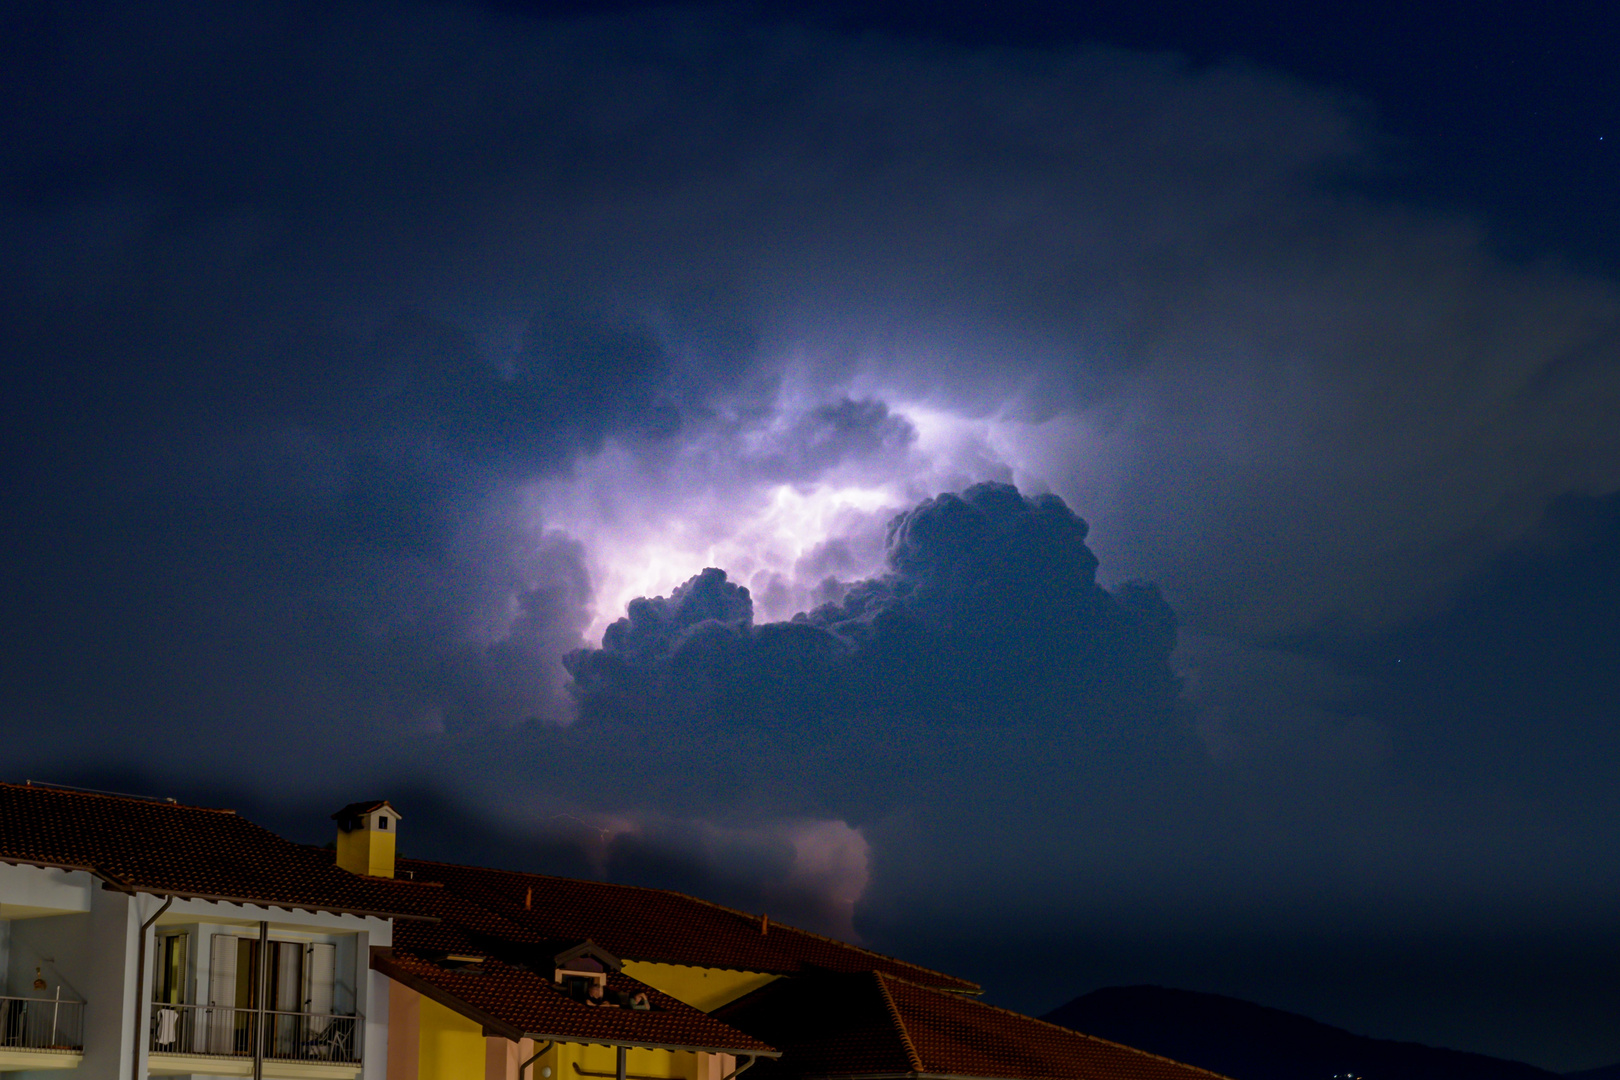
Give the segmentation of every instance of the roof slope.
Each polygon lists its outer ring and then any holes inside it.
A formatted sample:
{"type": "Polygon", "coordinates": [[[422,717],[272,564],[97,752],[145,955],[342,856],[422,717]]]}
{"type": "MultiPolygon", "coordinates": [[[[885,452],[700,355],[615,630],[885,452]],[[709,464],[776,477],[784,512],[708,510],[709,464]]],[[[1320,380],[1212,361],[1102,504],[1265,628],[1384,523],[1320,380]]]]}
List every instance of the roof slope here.
{"type": "Polygon", "coordinates": [[[328,911],[413,917],[424,914],[409,892],[386,880],[355,876],[335,867],[329,853],[288,841],[226,810],[207,809],[137,798],[0,782],[0,861],[91,870],[121,889],[328,911]]]}
{"type": "Polygon", "coordinates": [[[776,1075],[797,1078],[832,1077],[939,1076],[999,1078],[1007,1080],[1212,1080],[1216,1074],[1005,1010],[960,995],[941,992],[877,972],[861,974],[812,974],[778,981],[717,1010],[715,1015],[784,1051],[776,1075]]]}
{"type": "Polygon", "coordinates": [[[512,1038],[527,1036],[568,1041],[732,1053],[773,1054],[771,1046],[625,975],[608,976],[610,990],[646,993],[653,1009],[643,1012],[609,1005],[593,1006],[572,1000],[545,975],[492,957],[476,965],[476,970],[449,968],[426,958],[395,950],[390,954],[379,952],[372,959],[373,968],[512,1038]]]}
{"type": "MultiPolygon", "coordinates": [[[[453,921],[470,930],[480,920],[512,929],[499,932],[528,935],[537,940],[591,939],[621,959],[786,974],[813,968],[847,972],[878,970],[943,990],[977,992],[978,984],[773,921],[762,934],[762,918],[672,891],[405,859],[398,860],[396,872],[420,882],[438,882],[460,908],[453,921]]],[[[396,945],[431,948],[437,938],[454,932],[451,927],[396,927],[396,945]]]]}

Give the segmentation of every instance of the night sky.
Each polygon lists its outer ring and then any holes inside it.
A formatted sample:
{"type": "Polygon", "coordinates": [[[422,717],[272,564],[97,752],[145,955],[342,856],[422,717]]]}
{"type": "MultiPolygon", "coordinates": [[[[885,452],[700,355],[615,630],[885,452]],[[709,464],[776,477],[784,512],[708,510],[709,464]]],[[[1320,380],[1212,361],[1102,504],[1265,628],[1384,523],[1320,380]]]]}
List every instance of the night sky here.
{"type": "Polygon", "coordinates": [[[0,14],[0,444],[4,453],[3,775],[228,804],[293,837],[321,843],[337,805],[386,796],[402,809],[407,853],[679,887],[981,980],[991,1002],[1037,1013],[1105,984],[1153,983],[1232,994],[1361,1031],[1576,1069],[1620,1061],[1620,24],[1564,5],[1251,5],[817,4],[719,7],[405,3],[33,4],[0,14]]]}

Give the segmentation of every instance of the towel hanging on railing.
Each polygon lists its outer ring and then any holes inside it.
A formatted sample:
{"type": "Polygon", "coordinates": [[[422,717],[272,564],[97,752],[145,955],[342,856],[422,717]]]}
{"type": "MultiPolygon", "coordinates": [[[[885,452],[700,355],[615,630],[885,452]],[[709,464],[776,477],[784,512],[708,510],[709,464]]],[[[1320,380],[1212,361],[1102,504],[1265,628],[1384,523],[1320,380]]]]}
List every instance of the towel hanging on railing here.
{"type": "Polygon", "coordinates": [[[159,1046],[168,1046],[174,1043],[179,1019],[179,1012],[171,1008],[163,1008],[158,1011],[155,1044],[159,1046]]]}

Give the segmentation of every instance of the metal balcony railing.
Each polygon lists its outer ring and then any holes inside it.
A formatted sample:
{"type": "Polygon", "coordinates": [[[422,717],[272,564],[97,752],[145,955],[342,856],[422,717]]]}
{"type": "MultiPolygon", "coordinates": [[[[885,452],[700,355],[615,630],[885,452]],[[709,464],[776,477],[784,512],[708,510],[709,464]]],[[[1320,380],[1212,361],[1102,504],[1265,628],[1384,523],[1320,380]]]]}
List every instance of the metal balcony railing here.
{"type": "Polygon", "coordinates": [[[82,1026],[83,1002],[59,997],[54,997],[0,997],[0,1048],[74,1052],[82,1051],[82,1026]]]}
{"type": "Polygon", "coordinates": [[[357,1064],[361,1061],[361,1016],[347,1015],[245,1009],[208,1005],[190,1005],[153,1002],[149,1032],[149,1048],[151,1052],[252,1058],[261,1015],[263,1019],[262,1052],[266,1060],[322,1062],[357,1064]]]}

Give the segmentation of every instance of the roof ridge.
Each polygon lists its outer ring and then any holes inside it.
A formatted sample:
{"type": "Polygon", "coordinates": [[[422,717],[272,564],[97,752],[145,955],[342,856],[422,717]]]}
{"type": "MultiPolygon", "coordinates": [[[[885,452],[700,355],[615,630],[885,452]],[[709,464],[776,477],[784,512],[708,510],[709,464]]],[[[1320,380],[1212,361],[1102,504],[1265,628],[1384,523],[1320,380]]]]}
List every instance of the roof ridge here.
{"type": "MultiPolygon", "coordinates": [[[[399,860],[460,869],[471,869],[530,878],[538,878],[674,896],[738,916],[750,925],[757,925],[758,917],[751,913],[673,889],[628,884],[492,867],[483,867],[413,858],[399,860]]],[[[963,983],[982,992],[980,984],[833,937],[785,923],[775,923],[772,930],[785,930],[854,951],[914,970],[939,976],[957,983],[963,983]]]]}
{"type": "MultiPolygon", "coordinates": [[[[357,878],[383,886],[415,886],[444,888],[443,883],[396,876],[390,877],[366,874],[352,874],[357,878]]],[[[291,840],[287,841],[305,849],[308,853],[320,855],[331,860],[335,868],[336,851],[324,845],[291,840]]],[[[414,861],[423,861],[399,859],[395,862],[414,861]]]]}
{"type": "Polygon", "coordinates": [[[924,1065],[917,1051],[897,1005],[890,992],[881,972],[873,971],[869,973],[874,976],[881,996],[894,1022],[913,1072],[919,1074],[925,1072],[924,1065]]]}
{"type": "Polygon", "coordinates": [[[85,788],[42,781],[29,781],[21,783],[13,781],[0,781],[0,786],[22,791],[115,800],[125,802],[235,816],[241,817],[234,808],[209,807],[180,802],[172,798],[132,794],[85,788]]]}
{"type": "MultiPolygon", "coordinates": [[[[970,999],[882,972],[873,971],[880,981],[891,980],[937,995],[947,1000],[968,1001],[975,1005],[1063,1032],[1069,1035],[1125,1050],[1184,1068],[1191,1069],[1222,1080],[1233,1080],[1227,1076],[1158,1054],[1073,1029],[1039,1018],[994,1005],[977,998],[970,999]]],[[[897,1008],[885,984],[884,991],[891,1008],[897,1008]]]]}
{"type": "MultiPolygon", "coordinates": [[[[912,969],[946,977],[958,982],[966,982],[975,987],[979,984],[932,969],[852,943],[787,923],[776,923],[771,928],[787,930],[814,939],[852,950],[912,969]]],[[[687,894],[669,890],[655,890],[683,897],[720,910],[737,915],[751,924],[755,923],[755,916],[751,913],[687,894]]]]}

